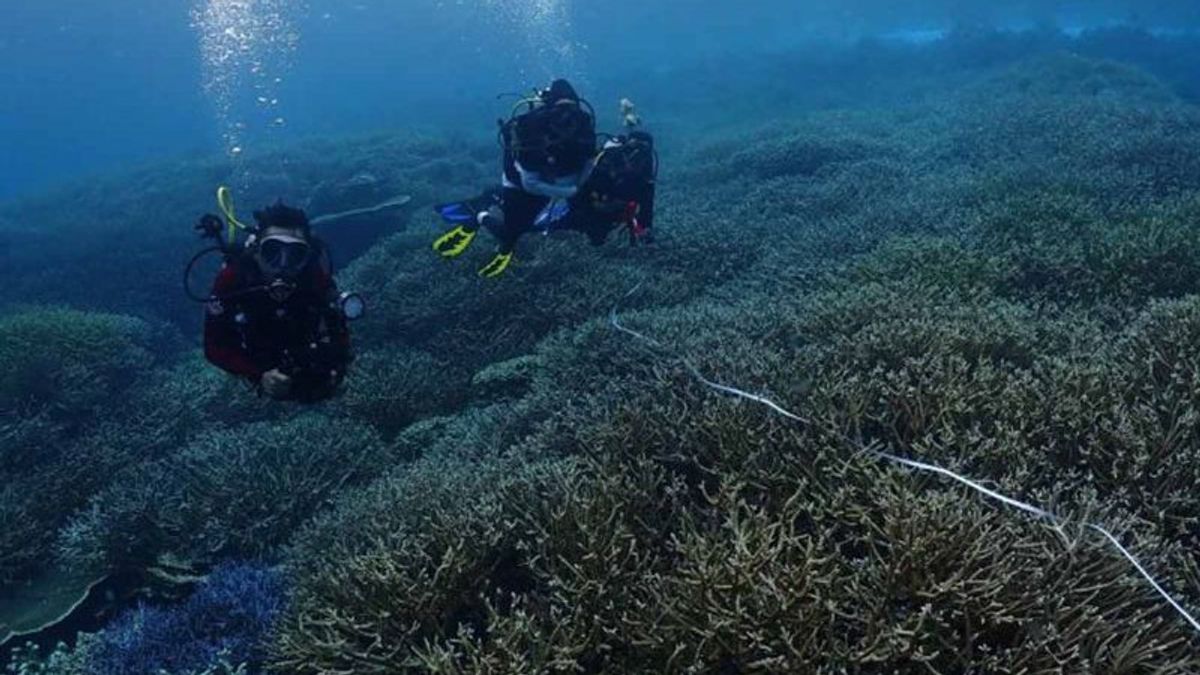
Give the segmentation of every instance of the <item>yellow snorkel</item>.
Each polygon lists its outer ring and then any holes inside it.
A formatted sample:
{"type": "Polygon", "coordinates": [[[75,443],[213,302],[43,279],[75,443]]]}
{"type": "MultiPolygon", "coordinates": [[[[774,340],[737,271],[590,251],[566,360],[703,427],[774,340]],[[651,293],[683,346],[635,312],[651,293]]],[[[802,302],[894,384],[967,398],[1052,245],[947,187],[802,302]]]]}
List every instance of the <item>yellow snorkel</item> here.
{"type": "Polygon", "coordinates": [[[247,231],[251,229],[237,218],[233,203],[231,191],[228,186],[219,186],[216,194],[218,206],[225,218],[228,227],[227,236],[227,240],[231,246],[236,239],[237,229],[247,231]]]}

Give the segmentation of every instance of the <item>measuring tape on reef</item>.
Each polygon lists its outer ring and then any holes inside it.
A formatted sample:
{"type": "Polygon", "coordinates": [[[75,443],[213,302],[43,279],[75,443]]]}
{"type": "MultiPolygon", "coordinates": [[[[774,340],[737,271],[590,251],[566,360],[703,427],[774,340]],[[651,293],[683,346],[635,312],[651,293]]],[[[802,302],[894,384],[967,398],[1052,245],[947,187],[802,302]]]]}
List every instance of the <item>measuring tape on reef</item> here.
{"type": "MultiPolygon", "coordinates": [[[[1055,513],[1002,494],[986,487],[976,481],[939,466],[891,454],[865,446],[834,430],[836,434],[849,445],[880,460],[914,470],[947,478],[966,486],[992,500],[1023,511],[1060,529],[1070,521],[1055,513]]],[[[810,420],[787,409],[771,399],[711,380],[687,359],[656,339],[625,326],[620,322],[618,312],[621,302],[636,294],[645,282],[641,282],[622,297],[610,312],[610,324],[616,330],[673,355],[699,383],[712,390],[756,403],[789,420],[811,426],[810,420]]],[[[1160,584],[1125,546],[1107,529],[1097,524],[1081,523],[1085,527],[1099,534],[1128,561],[1155,591],[1199,634],[1200,622],[1169,593],[1160,584]]]]}

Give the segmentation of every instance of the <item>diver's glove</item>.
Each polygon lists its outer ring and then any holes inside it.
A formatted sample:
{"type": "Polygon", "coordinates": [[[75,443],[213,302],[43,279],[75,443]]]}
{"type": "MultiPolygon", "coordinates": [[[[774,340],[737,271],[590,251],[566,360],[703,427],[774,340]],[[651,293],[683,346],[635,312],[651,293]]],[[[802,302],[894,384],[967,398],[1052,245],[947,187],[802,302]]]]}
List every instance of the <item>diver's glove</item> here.
{"type": "Polygon", "coordinates": [[[433,248],[441,257],[450,258],[459,256],[470,246],[477,234],[478,230],[470,229],[460,225],[441,236],[433,244],[433,248]]]}
{"type": "Polygon", "coordinates": [[[506,253],[502,252],[497,254],[488,264],[479,270],[479,276],[486,278],[496,278],[502,275],[509,267],[513,259],[513,254],[510,252],[506,253]]]}

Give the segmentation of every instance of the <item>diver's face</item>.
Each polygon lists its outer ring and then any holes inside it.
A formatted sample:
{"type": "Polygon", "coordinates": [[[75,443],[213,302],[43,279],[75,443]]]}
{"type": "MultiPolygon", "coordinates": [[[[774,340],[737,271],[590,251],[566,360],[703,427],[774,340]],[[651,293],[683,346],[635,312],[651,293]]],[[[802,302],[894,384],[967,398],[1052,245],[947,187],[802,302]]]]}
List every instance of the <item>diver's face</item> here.
{"type": "Polygon", "coordinates": [[[260,237],[255,254],[255,259],[261,270],[270,277],[295,278],[308,263],[312,248],[302,232],[281,228],[268,228],[260,237]]]}

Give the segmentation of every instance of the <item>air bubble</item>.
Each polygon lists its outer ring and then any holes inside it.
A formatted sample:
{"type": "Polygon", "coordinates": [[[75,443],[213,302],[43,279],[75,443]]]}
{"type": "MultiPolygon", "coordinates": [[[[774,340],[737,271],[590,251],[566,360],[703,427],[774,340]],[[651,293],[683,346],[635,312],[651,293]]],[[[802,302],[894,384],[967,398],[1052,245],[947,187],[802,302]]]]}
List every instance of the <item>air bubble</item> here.
{"type": "Polygon", "coordinates": [[[297,49],[301,36],[293,24],[293,16],[298,4],[292,0],[198,0],[192,13],[193,25],[198,34],[203,65],[204,89],[215,109],[218,124],[225,133],[225,147],[230,157],[238,158],[259,139],[255,135],[285,125],[285,119],[275,107],[279,105],[279,87],[297,49]]]}

